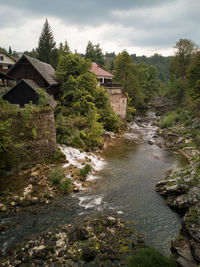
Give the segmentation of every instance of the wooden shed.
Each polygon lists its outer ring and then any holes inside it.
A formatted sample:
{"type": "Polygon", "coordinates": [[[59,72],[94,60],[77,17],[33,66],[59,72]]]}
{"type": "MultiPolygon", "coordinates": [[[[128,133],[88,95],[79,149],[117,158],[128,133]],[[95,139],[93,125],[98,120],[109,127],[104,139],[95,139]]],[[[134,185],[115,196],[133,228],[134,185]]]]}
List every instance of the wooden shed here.
{"type": "MultiPolygon", "coordinates": [[[[38,88],[40,88],[40,86],[32,80],[26,79],[21,79],[18,83],[3,96],[3,99],[6,100],[12,104],[17,104],[21,106],[19,107],[24,107],[25,105],[31,102],[34,104],[37,104],[39,97],[39,92],[38,88]]],[[[48,104],[54,109],[55,108],[57,104],[53,97],[51,96],[44,90],[48,104]]]]}
{"type": "Polygon", "coordinates": [[[17,83],[18,82],[22,79],[26,79],[34,81],[39,87],[45,89],[50,95],[54,95],[54,97],[57,95],[58,91],[58,83],[55,78],[55,71],[51,65],[38,60],[26,55],[23,55],[9,70],[6,74],[16,79],[17,83]]]}

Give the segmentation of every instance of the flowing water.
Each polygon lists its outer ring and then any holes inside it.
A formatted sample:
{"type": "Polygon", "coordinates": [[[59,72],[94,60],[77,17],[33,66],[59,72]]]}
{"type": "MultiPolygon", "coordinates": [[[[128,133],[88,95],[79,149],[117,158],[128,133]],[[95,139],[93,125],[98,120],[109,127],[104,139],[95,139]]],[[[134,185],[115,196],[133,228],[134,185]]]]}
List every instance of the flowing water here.
{"type": "MultiPolygon", "coordinates": [[[[181,226],[181,221],[178,215],[167,206],[164,201],[154,190],[156,183],[163,177],[166,170],[174,168],[184,163],[181,158],[170,153],[165,150],[163,140],[156,135],[157,127],[155,123],[156,119],[153,113],[149,113],[147,118],[139,118],[129,126],[129,130],[124,137],[117,139],[114,147],[107,148],[103,155],[104,161],[104,165],[101,160],[99,164],[103,167],[96,176],[90,175],[89,180],[94,179],[90,188],[82,190],[78,193],[67,196],[55,201],[51,204],[40,207],[35,207],[31,211],[17,214],[15,216],[0,220],[1,224],[10,223],[10,228],[6,231],[0,233],[0,250],[5,252],[7,248],[23,241],[30,236],[45,230],[52,229],[61,224],[82,220],[84,216],[95,216],[102,212],[107,212],[116,213],[125,220],[133,222],[133,227],[143,234],[147,244],[157,248],[163,253],[168,254],[171,240],[178,234],[181,226]]],[[[75,153],[74,150],[62,149],[69,156],[75,153]]]]}

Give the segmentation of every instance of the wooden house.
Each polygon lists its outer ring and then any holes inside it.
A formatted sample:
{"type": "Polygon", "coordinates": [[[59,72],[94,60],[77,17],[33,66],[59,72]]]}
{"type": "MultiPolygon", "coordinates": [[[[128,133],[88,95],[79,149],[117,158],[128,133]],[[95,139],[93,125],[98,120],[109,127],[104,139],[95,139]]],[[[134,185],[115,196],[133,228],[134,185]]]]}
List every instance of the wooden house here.
{"type": "MultiPolygon", "coordinates": [[[[3,96],[3,99],[6,100],[12,104],[16,104],[21,106],[19,107],[23,107],[27,104],[31,102],[34,104],[37,104],[39,97],[40,94],[38,84],[36,84],[33,80],[25,79],[21,79],[18,83],[3,96]]],[[[46,95],[47,103],[50,106],[54,109],[55,108],[57,104],[53,97],[48,94],[48,93],[44,91],[45,95],[46,95]]]]}
{"type": "Polygon", "coordinates": [[[127,97],[123,89],[121,84],[113,84],[112,81],[113,75],[110,73],[102,69],[99,64],[92,62],[92,66],[90,72],[96,74],[99,84],[99,86],[102,86],[106,88],[109,95],[110,103],[115,113],[118,115],[124,120],[126,117],[127,97]]]}
{"type": "Polygon", "coordinates": [[[23,55],[9,70],[6,74],[15,79],[16,83],[2,98],[6,100],[13,104],[17,104],[21,107],[31,102],[35,105],[38,101],[39,95],[39,88],[43,88],[46,95],[47,101],[52,108],[56,108],[56,102],[54,98],[58,91],[58,84],[56,80],[54,75],[55,71],[51,65],[45,63],[26,55],[23,55]]]}
{"type": "Polygon", "coordinates": [[[38,86],[38,88],[42,88],[46,90],[46,92],[52,95],[56,96],[56,95],[58,91],[58,83],[56,80],[54,75],[55,71],[51,65],[40,61],[29,56],[25,55],[23,55],[9,70],[6,74],[16,79],[17,83],[18,82],[22,79],[26,79],[34,81],[38,86]]]}

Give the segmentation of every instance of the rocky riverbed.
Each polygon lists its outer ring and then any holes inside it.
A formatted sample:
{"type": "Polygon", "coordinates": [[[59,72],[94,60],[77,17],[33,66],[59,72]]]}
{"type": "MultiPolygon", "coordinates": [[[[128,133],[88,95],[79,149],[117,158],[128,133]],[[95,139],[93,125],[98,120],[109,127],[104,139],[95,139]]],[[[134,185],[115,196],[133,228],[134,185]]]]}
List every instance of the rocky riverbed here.
{"type": "MultiPolygon", "coordinates": [[[[29,209],[33,206],[47,204],[67,193],[60,189],[58,185],[55,185],[50,181],[49,176],[50,171],[60,165],[65,173],[65,179],[71,179],[71,187],[68,193],[72,192],[76,192],[90,185],[94,179],[95,174],[103,167],[103,161],[100,155],[103,152],[99,149],[95,154],[91,152],[85,152],[71,147],[61,146],[59,147],[63,154],[59,163],[49,164],[40,164],[28,169],[17,171],[13,174],[13,171],[11,174],[4,177],[0,177],[1,188],[0,189],[0,210],[6,217],[10,212],[14,213],[22,210],[29,209]],[[87,163],[93,168],[89,175],[84,177],[80,176],[80,171],[87,163]]],[[[115,138],[114,132],[105,132],[104,135],[105,142],[104,149],[109,146],[112,146],[115,138]]]]}
{"type": "Polygon", "coordinates": [[[183,219],[183,226],[180,234],[172,243],[171,249],[175,257],[182,267],[183,266],[187,267],[196,266],[200,263],[200,159],[200,151],[194,144],[191,134],[191,129],[195,128],[199,123],[199,119],[193,119],[191,126],[187,127],[179,123],[170,128],[161,130],[158,132],[166,139],[166,146],[168,150],[183,154],[187,159],[188,163],[186,167],[167,171],[165,179],[156,184],[156,191],[166,199],[166,203],[182,215],[183,219]]]}
{"type": "Polygon", "coordinates": [[[68,224],[58,227],[57,230],[45,232],[39,235],[34,236],[21,245],[7,251],[6,255],[2,256],[0,260],[0,265],[3,266],[79,266],[114,266],[123,266],[127,264],[127,257],[131,255],[139,248],[145,247],[142,237],[135,231],[128,227],[119,219],[114,216],[108,215],[102,215],[97,218],[85,218],[83,222],[78,224],[68,224]]]}

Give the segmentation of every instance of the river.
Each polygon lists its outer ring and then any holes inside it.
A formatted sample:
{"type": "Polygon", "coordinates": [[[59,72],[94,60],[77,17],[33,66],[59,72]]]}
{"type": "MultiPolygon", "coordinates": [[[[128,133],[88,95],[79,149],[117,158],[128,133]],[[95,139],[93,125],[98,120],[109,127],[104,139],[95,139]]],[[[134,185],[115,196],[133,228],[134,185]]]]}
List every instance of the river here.
{"type": "Polygon", "coordinates": [[[81,221],[85,216],[95,216],[102,212],[108,212],[116,214],[126,221],[131,223],[144,237],[147,244],[158,249],[164,254],[169,255],[170,249],[170,242],[179,233],[181,226],[181,220],[179,216],[165,204],[164,200],[155,192],[154,188],[156,183],[164,177],[165,171],[172,169],[184,164],[184,160],[181,157],[168,152],[165,148],[163,139],[157,136],[156,116],[150,112],[147,117],[138,119],[129,125],[129,129],[123,137],[117,139],[114,147],[107,148],[103,154],[105,164],[101,171],[98,172],[96,179],[92,182],[91,187],[72,195],[66,196],[47,205],[39,207],[34,207],[28,212],[22,212],[6,218],[0,218],[1,224],[10,223],[10,227],[5,231],[0,233],[0,248],[3,253],[7,248],[24,241],[33,234],[39,233],[46,230],[54,228],[61,224],[77,221],[81,221]]]}

